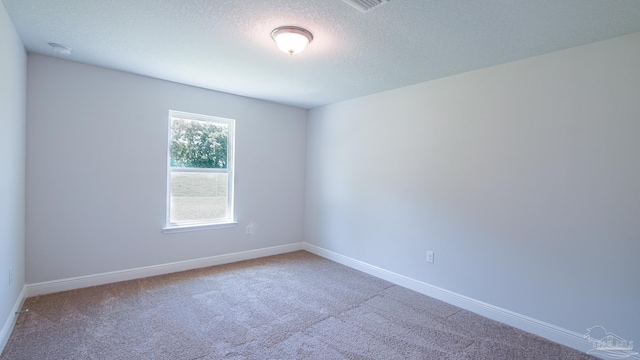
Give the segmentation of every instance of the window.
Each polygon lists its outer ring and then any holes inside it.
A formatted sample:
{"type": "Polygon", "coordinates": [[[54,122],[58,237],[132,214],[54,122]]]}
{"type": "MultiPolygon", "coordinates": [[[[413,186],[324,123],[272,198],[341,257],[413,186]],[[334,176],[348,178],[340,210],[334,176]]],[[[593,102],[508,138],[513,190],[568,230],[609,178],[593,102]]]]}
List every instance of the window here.
{"type": "Polygon", "coordinates": [[[169,111],[169,126],[167,208],[166,231],[205,228],[234,224],[233,200],[234,156],[234,138],[235,120],[175,111],[169,111]]]}

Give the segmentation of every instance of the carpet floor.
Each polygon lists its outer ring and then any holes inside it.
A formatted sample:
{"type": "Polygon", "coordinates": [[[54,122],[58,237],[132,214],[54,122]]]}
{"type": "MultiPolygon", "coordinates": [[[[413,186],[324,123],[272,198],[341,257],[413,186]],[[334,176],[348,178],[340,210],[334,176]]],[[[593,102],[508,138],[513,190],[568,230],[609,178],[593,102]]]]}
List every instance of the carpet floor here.
{"type": "Polygon", "coordinates": [[[596,359],[585,354],[371,276],[303,251],[282,255],[28,298],[22,308],[30,311],[20,315],[0,359],[244,359],[596,359]]]}

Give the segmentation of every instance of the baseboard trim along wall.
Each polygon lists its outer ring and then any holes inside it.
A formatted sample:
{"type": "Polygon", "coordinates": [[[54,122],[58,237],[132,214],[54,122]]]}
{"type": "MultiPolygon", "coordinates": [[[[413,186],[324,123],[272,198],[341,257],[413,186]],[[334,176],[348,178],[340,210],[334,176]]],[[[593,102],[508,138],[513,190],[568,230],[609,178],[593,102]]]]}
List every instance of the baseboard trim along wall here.
{"type": "Polygon", "coordinates": [[[18,318],[16,314],[21,308],[27,296],[27,290],[26,286],[24,286],[16,300],[12,309],[0,332],[0,354],[2,353],[5,347],[13,329],[18,318]]]}
{"type": "Polygon", "coordinates": [[[271,247],[215,256],[144,267],[78,277],[31,284],[26,285],[27,293],[29,297],[82,288],[153,276],[218,265],[286,253],[301,250],[303,249],[303,242],[271,247]]]}
{"type": "Polygon", "coordinates": [[[583,352],[589,351],[593,347],[581,334],[523,315],[462,295],[392,272],[308,243],[304,243],[303,249],[317,255],[390,282],[459,307],[464,309],[550,340],[583,352]]]}
{"type": "MultiPolygon", "coordinates": [[[[230,263],[286,253],[300,250],[304,250],[368,274],[448,303],[489,318],[584,352],[588,351],[593,346],[581,334],[505,309],[402,275],[390,271],[308,243],[300,242],[290,244],[177,262],[79,277],[25,285],[16,303],[14,312],[19,310],[26,297],[35,296],[129,280],[230,263]]],[[[16,321],[17,317],[10,317],[4,325],[0,334],[0,349],[3,349],[16,321]]]]}

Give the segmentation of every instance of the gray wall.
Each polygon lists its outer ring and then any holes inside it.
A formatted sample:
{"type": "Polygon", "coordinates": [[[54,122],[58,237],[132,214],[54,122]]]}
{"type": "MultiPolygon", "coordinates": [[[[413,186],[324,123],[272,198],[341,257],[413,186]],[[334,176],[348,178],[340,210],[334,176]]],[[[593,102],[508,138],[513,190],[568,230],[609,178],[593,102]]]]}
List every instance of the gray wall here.
{"type": "Polygon", "coordinates": [[[640,296],[640,59],[640,33],[632,35],[377,94],[311,110],[308,118],[305,241],[335,252],[500,307],[580,333],[597,324],[629,340],[640,339],[640,312],[637,307],[640,296]],[[435,250],[435,264],[425,262],[425,251],[435,250]]]}
{"type": "Polygon", "coordinates": [[[28,55],[27,195],[26,260],[28,284],[180,261],[300,242],[303,236],[303,217],[306,110],[271,103],[36,55],[28,55]],[[236,119],[236,215],[239,227],[182,233],[161,234],[165,219],[167,131],[169,109],[236,119]],[[257,233],[252,236],[245,235],[245,227],[251,221],[257,222],[257,233]]]}
{"type": "MultiPolygon", "coordinates": [[[[0,328],[13,320],[12,309],[25,283],[25,237],[24,233],[25,219],[25,143],[26,103],[26,52],[1,2],[0,5],[0,89],[0,108],[2,114],[0,118],[0,163],[2,167],[0,171],[0,328]],[[9,268],[14,269],[14,282],[9,286],[9,268]]],[[[3,347],[0,337],[0,352],[3,347]]]]}

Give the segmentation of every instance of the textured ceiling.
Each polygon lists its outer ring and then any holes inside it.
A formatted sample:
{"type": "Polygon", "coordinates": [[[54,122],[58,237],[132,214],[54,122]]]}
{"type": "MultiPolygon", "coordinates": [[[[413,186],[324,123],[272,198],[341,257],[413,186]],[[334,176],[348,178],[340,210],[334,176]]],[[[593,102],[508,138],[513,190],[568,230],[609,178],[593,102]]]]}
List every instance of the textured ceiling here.
{"type": "Polygon", "coordinates": [[[307,108],[311,108],[369,94],[602,40],[640,31],[640,0],[393,0],[364,14],[340,0],[18,0],[2,0],[28,51],[201,87],[307,108]],[[270,37],[271,30],[282,25],[302,26],[313,33],[314,40],[303,54],[289,56],[279,51],[270,37]],[[61,55],[51,51],[48,42],[56,42],[73,48],[72,55],[61,55]]]}

